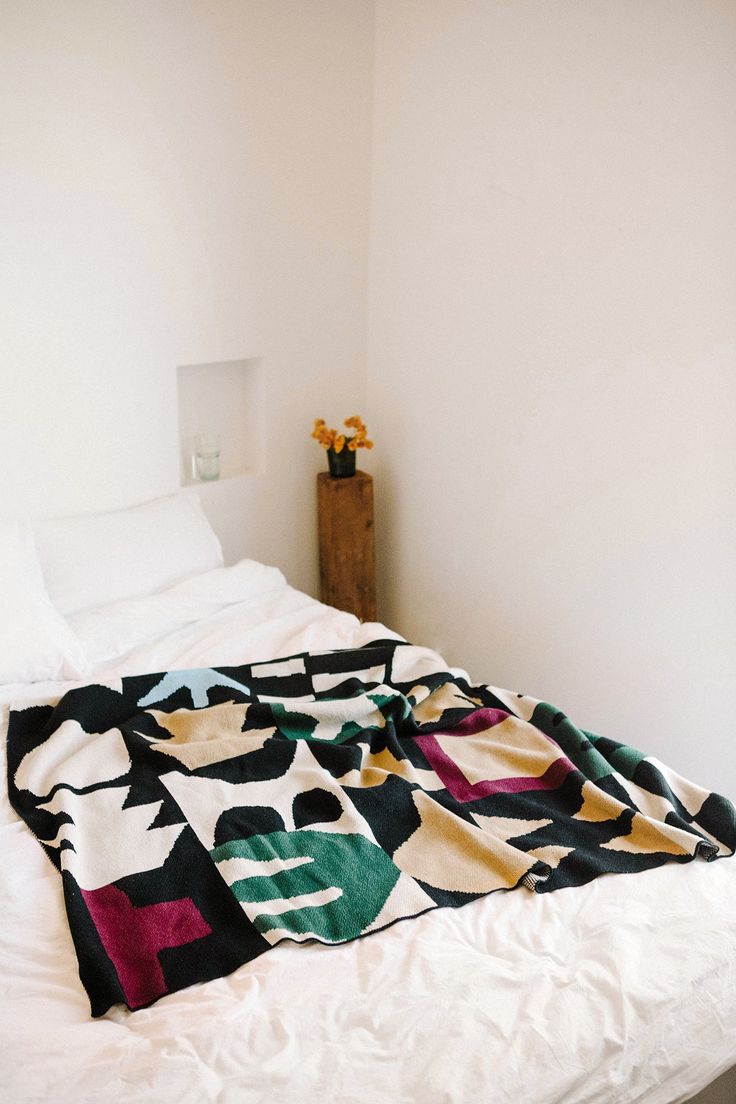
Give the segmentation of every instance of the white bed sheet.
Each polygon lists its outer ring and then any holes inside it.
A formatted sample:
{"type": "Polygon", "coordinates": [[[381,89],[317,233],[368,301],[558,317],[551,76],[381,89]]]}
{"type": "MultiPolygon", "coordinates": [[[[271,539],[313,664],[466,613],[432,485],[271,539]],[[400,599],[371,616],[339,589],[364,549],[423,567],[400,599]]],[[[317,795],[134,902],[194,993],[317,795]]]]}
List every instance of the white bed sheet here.
{"type": "MultiPolygon", "coordinates": [[[[63,910],[60,878],[10,806],[4,786],[0,810],[5,905],[0,933],[0,1100],[15,1104],[75,1102],[270,1104],[443,1104],[478,1101],[506,1104],[669,1104],[685,1100],[736,1061],[736,859],[668,866],[642,874],[603,877],[584,887],[538,896],[523,889],[496,894],[458,909],[440,909],[342,947],[282,944],[229,976],[173,994],[134,1015],[117,1006],[104,1019],[91,1020],[63,910]]],[[[167,633],[94,672],[94,677],[214,664],[235,664],[313,649],[356,646],[394,633],[330,609],[283,584],[167,633]]],[[[7,688],[2,694],[4,733],[8,702],[56,696],[73,684],[7,688]]],[[[492,681],[491,671],[472,674],[492,681]]]]}

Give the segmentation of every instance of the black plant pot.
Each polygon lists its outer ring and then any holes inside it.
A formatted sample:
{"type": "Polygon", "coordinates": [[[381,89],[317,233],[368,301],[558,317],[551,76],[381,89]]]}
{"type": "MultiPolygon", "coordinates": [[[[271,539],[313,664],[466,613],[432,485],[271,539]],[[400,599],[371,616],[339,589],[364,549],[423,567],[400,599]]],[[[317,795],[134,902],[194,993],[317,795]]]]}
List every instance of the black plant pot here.
{"type": "Polygon", "coordinates": [[[344,478],[354,476],[356,471],[356,451],[352,451],[345,444],[339,453],[330,447],[327,451],[327,456],[330,476],[334,478],[344,478]]]}

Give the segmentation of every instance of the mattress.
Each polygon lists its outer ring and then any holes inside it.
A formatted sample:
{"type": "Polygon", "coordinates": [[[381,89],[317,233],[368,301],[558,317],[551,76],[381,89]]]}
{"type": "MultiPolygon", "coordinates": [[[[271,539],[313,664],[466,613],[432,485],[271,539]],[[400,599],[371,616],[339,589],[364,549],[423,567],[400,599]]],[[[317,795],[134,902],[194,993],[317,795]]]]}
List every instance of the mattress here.
{"type": "MultiPolygon", "coordinates": [[[[2,1057],[0,1098],[8,1101],[245,1102],[441,1102],[479,1100],[533,1104],[600,1102],[666,1104],[687,1099],[736,1061],[736,860],[666,866],[633,875],[605,876],[583,886],[543,896],[522,890],[495,893],[457,909],[441,908],[343,946],[282,944],[228,976],[171,994],[134,1014],[117,1005],[103,1019],[91,1019],[66,921],[59,877],[26,827],[11,809],[3,788],[0,822],[5,874],[4,922],[0,929],[2,1057]]],[[[227,600],[209,601],[206,590],[189,589],[181,606],[125,608],[115,624],[115,654],[100,661],[86,681],[176,668],[235,665],[313,650],[356,647],[397,634],[315,602],[274,575],[258,592],[239,593],[237,568],[230,570],[227,600]]],[[[9,705],[58,698],[72,683],[37,683],[3,688],[3,727],[9,705]]],[[[92,636],[110,631],[92,622],[75,628],[92,636]]]]}

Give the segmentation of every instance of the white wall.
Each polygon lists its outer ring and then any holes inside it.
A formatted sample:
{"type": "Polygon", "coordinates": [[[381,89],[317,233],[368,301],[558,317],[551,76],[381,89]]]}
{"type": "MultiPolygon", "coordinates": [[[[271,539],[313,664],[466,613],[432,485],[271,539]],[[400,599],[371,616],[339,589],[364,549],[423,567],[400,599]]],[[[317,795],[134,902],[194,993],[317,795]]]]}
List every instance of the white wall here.
{"type": "Polygon", "coordinates": [[[176,365],[264,357],[268,438],[265,473],[208,487],[204,497],[232,559],[244,553],[279,564],[298,587],[315,588],[314,474],[325,461],[308,434],[316,414],[335,421],[364,408],[368,222],[373,174],[369,426],[373,438],[384,619],[416,639],[438,645],[476,675],[556,701],[581,723],[657,752],[681,770],[736,795],[734,632],[736,293],[736,12],[729,0],[550,0],[540,3],[457,0],[378,0],[372,161],[373,5],[370,0],[64,0],[0,0],[0,441],[0,512],[53,513],[117,507],[178,487],[176,365]]]}
{"type": "Polygon", "coordinates": [[[268,431],[266,473],[207,488],[203,498],[219,525],[230,559],[246,553],[279,564],[300,587],[316,586],[314,475],[325,459],[309,435],[314,416],[342,417],[362,407],[365,391],[365,340],[373,8],[369,0],[314,0],[296,4],[257,0],[6,0],[0,0],[0,435],[0,512],[48,514],[117,507],[178,489],[176,365],[263,356],[266,376],[268,431]]]}
{"type": "Polygon", "coordinates": [[[378,0],[377,15],[369,365],[369,411],[381,508],[378,523],[384,618],[415,640],[435,644],[474,675],[554,701],[581,724],[659,755],[682,772],[736,797],[736,493],[736,7],[727,0],[551,0],[545,3],[456,0],[378,0]]]}

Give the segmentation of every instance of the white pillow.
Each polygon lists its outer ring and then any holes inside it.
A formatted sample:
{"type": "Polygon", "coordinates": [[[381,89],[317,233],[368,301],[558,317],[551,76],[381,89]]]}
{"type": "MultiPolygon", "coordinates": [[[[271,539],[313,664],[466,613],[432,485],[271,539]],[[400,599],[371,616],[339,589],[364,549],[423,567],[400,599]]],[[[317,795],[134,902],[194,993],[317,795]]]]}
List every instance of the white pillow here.
{"type": "Polygon", "coordinates": [[[0,683],[19,683],[76,678],[82,674],[85,666],[80,645],[71,629],[54,608],[46,591],[29,524],[18,520],[2,520],[0,524],[0,683]]]}
{"type": "Polygon", "coordinates": [[[154,641],[187,625],[202,621],[228,606],[261,600],[264,596],[286,587],[285,577],[278,569],[245,558],[234,566],[218,568],[186,579],[159,593],[82,611],[70,616],[70,625],[77,636],[89,663],[95,666],[123,656],[139,645],[154,641]]]}
{"type": "Polygon", "coordinates": [[[34,528],[39,558],[50,597],[57,609],[64,614],[157,592],[188,576],[222,566],[223,558],[220,543],[205,516],[199,498],[194,493],[182,493],[117,511],[34,522],[34,528]]]}

